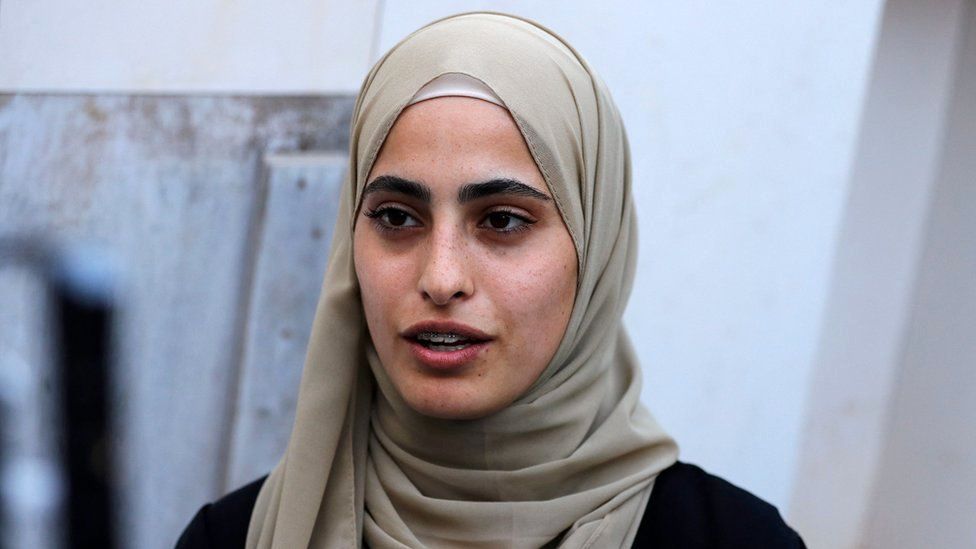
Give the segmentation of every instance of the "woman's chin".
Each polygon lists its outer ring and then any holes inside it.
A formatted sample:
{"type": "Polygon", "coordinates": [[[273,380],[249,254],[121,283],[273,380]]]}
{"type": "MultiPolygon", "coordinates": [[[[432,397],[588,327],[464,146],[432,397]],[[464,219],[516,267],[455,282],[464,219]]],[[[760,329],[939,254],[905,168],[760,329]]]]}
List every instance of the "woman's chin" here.
{"type": "Polygon", "coordinates": [[[419,414],[434,418],[450,420],[474,420],[489,416],[507,407],[513,400],[504,395],[496,395],[487,387],[479,387],[477,382],[485,379],[464,380],[437,378],[431,378],[413,384],[408,388],[399,389],[401,396],[409,407],[419,414]]]}

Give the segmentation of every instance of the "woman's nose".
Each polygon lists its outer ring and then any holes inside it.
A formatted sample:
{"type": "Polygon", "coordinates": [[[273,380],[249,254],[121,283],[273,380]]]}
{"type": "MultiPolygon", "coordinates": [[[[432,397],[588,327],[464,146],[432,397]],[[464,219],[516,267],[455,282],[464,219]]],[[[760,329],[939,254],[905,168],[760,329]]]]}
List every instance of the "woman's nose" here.
{"type": "Polygon", "coordinates": [[[452,230],[439,230],[432,233],[425,264],[419,282],[419,289],[425,298],[438,306],[445,306],[456,300],[460,300],[471,295],[474,290],[467,253],[462,237],[452,230]]]}

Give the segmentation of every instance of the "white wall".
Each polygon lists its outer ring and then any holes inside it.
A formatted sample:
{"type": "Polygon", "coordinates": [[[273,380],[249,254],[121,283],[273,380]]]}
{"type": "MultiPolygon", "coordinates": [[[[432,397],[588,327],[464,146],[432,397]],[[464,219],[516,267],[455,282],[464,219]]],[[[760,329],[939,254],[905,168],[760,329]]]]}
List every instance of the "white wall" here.
{"type": "Polygon", "coordinates": [[[965,484],[965,470],[976,450],[971,426],[976,410],[964,396],[974,394],[971,342],[976,334],[972,305],[976,267],[969,265],[976,222],[972,199],[973,90],[972,72],[976,51],[964,48],[967,0],[889,0],[885,8],[840,236],[836,246],[831,285],[810,390],[806,422],[791,509],[795,523],[812,547],[953,547],[967,545],[935,542],[966,532],[976,507],[960,505],[967,498],[976,498],[976,486],[965,484]]]}
{"type": "Polygon", "coordinates": [[[954,62],[951,93],[938,165],[933,174],[933,190],[924,232],[916,284],[912,292],[912,314],[908,320],[897,363],[897,382],[885,431],[886,436],[862,541],[865,547],[971,547],[976,545],[976,432],[972,426],[976,415],[976,153],[976,1],[945,2],[955,8],[955,38],[955,51],[947,57],[954,62]]]}
{"type": "Polygon", "coordinates": [[[804,424],[803,413],[829,286],[829,278],[881,1],[845,2],[639,2],[402,1],[277,3],[273,10],[258,2],[75,3],[62,0],[4,0],[0,6],[0,91],[355,93],[372,60],[414,28],[442,15],[479,8],[509,11],[534,18],[567,37],[604,77],[618,101],[631,137],[641,238],[638,278],[626,318],[646,370],[644,400],[682,445],[683,457],[746,487],[784,509],[789,502],[804,424]]]}
{"type": "Polygon", "coordinates": [[[846,194],[847,177],[880,2],[835,4],[815,2],[576,2],[553,9],[552,2],[425,2],[390,0],[385,3],[379,51],[385,50],[411,30],[436,17],[463,10],[489,8],[531,16],[566,37],[603,76],[620,106],[633,146],[635,192],[640,222],[640,264],[626,319],[646,372],[644,400],[682,445],[682,456],[752,490],[782,508],[788,503],[803,420],[804,400],[819,331],[838,219],[846,194]]]}
{"type": "Polygon", "coordinates": [[[373,43],[377,1],[308,0],[295,2],[193,0],[73,2],[69,0],[5,0],[0,3],[0,90],[142,92],[349,93],[357,89],[368,67],[373,43]]]}

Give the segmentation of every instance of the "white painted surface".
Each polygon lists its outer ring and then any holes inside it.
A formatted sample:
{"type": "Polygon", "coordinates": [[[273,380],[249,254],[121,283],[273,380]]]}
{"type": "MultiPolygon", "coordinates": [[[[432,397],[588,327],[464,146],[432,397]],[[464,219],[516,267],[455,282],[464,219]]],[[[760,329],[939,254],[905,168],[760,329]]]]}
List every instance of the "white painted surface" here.
{"type": "Polygon", "coordinates": [[[886,8],[874,66],[843,224],[837,241],[829,300],[823,322],[822,337],[810,386],[805,438],[796,472],[791,511],[797,527],[807,534],[811,547],[855,547],[862,537],[885,441],[884,437],[898,366],[902,359],[932,191],[939,171],[948,100],[951,96],[961,0],[944,0],[920,3],[909,0],[893,0],[886,8]]]}
{"type": "Polygon", "coordinates": [[[387,0],[383,13],[380,53],[419,25],[454,12],[488,8],[529,16],[566,37],[604,78],[618,103],[630,135],[634,162],[634,185],[640,223],[640,258],[635,287],[626,318],[645,370],[644,401],[680,442],[682,456],[759,494],[783,509],[790,498],[796,449],[801,437],[803,405],[828,286],[828,269],[843,200],[879,3],[664,2],[560,3],[535,1],[451,2],[387,0]]]}
{"type": "Polygon", "coordinates": [[[899,359],[897,381],[871,505],[862,545],[869,548],[976,547],[976,346],[976,2],[963,2],[956,20],[959,27],[951,103],[925,236],[911,314],[899,359]]]}
{"type": "Polygon", "coordinates": [[[137,92],[347,93],[358,88],[368,68],[377,0],[325,0],[288,2],[198,0],[73,2],[68,0],[4,0],[0,5],[0,91],[106,91],[137,92]]]}

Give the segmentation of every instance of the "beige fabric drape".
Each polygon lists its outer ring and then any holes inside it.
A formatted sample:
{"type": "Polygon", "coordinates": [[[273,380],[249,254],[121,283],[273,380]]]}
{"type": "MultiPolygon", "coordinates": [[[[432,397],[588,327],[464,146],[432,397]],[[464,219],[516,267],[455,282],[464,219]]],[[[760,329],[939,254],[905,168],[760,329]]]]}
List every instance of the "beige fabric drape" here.
{"type": "Polygon", "coordinates": [[[657,474],[676,460],[677,447],[640,403],[640,369],[620,320],[632,285],[636,250],[636,225],[630,188],[629,151],[621,119],[604,84],[570,46],[549,30],[524,19],[488,12],[442,18],[407,37],[378,62],[364,81],[353,115],[348,183],[343,189],[330,260],[320,297],[299,394],[296,419],[286,453],[261,489],[248,530],[247,548],[356,547],[365,542],[371,547],[537,547],[557,541],[561,547],[613,547],[630,545],[657,474]],[[392,124],[412,96],[426,83],[445,73],[463,73],[481,80],[501,98],[515,119],[572,235],[578,258],[578,291],[568,329],[551,363],[527,393],[509,407],[487,418],[469,421],[438,420],[419,415],[403,403],[384,374],[366,330],[353,263],[352,230],[365,178],[392,124]]]}

